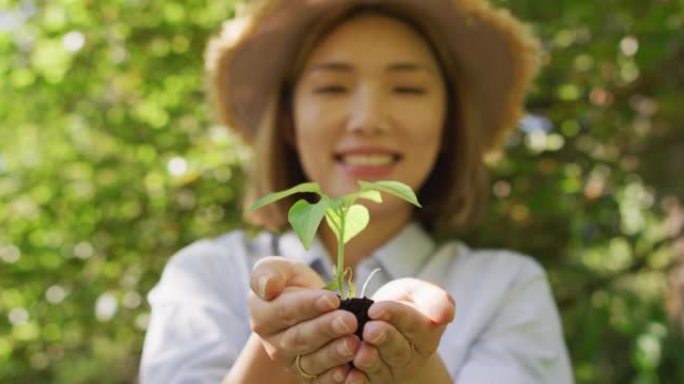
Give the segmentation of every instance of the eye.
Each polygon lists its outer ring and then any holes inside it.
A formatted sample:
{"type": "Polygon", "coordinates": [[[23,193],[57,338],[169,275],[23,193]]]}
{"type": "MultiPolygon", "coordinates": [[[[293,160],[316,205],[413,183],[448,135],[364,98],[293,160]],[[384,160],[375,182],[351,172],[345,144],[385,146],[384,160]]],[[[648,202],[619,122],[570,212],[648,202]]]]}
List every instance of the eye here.
{"type": "Polygon", "coordinates": [[[422,95],[426,93],[427,93],[425,88],[417,86],[395,86],[394,88],[394,92],[401,94],[408,95],[422,95]]]}
{"type": "Polygon", "coordinates": [[[347,91],[347,87],[340,85],[325,85],[327,86],[322,86],[314,88],[314,93],[319,94],[339,94],[343,93],[347,91]]]}

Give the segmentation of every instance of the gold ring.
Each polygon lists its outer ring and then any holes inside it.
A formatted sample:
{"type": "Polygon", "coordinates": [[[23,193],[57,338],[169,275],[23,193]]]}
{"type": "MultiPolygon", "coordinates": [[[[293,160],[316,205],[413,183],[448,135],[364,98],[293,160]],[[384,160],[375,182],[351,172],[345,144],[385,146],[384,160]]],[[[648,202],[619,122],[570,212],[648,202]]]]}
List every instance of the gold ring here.
{"type": "Polygon", "coordinates": [[[301,366],[300,358],[301,360],[301,355],[297,355],[295,361],[295,365],[299,373],[304,379],[308,380],[312,380],[316,378],[317,377],[316,375],[312,375],[306,372],[301,366]]]}

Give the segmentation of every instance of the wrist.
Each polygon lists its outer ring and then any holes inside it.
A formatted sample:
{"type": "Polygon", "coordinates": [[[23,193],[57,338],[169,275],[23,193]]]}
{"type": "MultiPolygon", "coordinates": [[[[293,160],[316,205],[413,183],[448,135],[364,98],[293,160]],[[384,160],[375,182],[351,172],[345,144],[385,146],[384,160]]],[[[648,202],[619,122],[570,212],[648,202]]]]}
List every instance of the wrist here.
{"type": "Polygon", "coordinates": [[[262,382],[290,383],[294,384],[300,382],[297,378],[288,368],[277,361],[272,360],[266,351],[260,337],[253,333],[248,340],[236,362],[232,366],[231,370],[224,379],[223,384],[261,383],[262,382]]]}
{"type": "Polygon", "coordinates": [[[423,383],[446,384],[452,384],[453,382],[443,361],[438,353],[434,352],[414,373],[404,376],[400,383],[404,384],[425,382],[423,383]]]}

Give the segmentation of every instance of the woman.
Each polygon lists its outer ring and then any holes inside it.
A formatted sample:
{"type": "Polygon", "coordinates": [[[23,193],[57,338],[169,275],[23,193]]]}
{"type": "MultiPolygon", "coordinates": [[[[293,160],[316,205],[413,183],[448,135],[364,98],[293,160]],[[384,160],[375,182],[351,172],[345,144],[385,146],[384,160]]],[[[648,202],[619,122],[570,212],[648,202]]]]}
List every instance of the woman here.
{"type": "MultiPolygon", "coordinates": [[[[335,197],[355,190],[357,180],[400,180],[416,190],[425,208],[416,210],[397,198],[386,197],[384,204],[367,203],[372,217],[368,228],[346,246],[345,265],[353,269],[357,282],[362,281],[378,266],[382,271],[370,283],[374,301],[361,339],[354,335],[359,323],[351,313],[339,309],[339,299],[331,292],[321,289],[330,278],[336,247],[335,235],[324,225],[310,251],[305,250],[291,231],[280,236],[265,231],[252,238],[241,231],[191,245],[174,256],[149,297],[153,309],[141,366],[142,383],[218,382],[243,383],[567,383],[573,381],[557,312],[543,270],[530,258],[501,250],[474,251],[458,241],[437,244],[433,234],[469,224],[485,189],[482,157],[495,148],[521,113],[523,92],[535,71],[536,43],[513,17],[476,0],[367,1],[335,0],[264,1],[247,16],[226,26],[223,35],[210,44],[207,60],[221,119],[255,147],[255,163],[247,200],[309,180],[317,181],[325,193],[335,197]]],[[[285,216],[291,200],[270,208],[263,208],[247,219],[278,231],[287,229],[285,216]]]]}

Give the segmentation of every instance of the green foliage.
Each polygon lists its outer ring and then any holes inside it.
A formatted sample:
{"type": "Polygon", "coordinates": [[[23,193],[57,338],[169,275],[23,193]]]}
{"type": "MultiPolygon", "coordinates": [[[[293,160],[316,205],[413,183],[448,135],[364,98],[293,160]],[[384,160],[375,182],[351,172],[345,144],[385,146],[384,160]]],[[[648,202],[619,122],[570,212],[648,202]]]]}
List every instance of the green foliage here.
{"type": "Polygon", "coordinates": [[[299,200],[292,206],[289,212],[289,220],[294,230],[302,242],[305,248],[309,249],[318,230],[320,223],[328,210],[329,204],[325,199],[321,199],[317,204],[311,204],[304,200],[299,200]]]}
{"type": "Polygon", "coordinates": [[[207,38],[234,9],[231,1],[192,2],[115,1],[99,2],[61,1],[0,2],[0,108],[0,383],[129,383],[135,379],[149,309],[144,299],[171,254],[200,237],[216,235],[238,226],[241,212],[237,204],[246,154],[242,145],[222,127],[213,126],[204,92],[202,52],[207,38]],[[17,24],[4,24],[8,13],[17,24]]]}
{"type": "Polygon", "coordinates": [[[397,181],[382,181],[372,182],[358,181],[362,192],[366,193],[362,196],[368,199],[377,201],[377,196],[372,194],[375,191],[389,193],[404,200],[417,207],[421,207],[421,205],[418,201],[416,196],[409,186],[397,181]],[[371,193],[371,195],[367,194],[371,193]]]}
{"type": "Polygon", "coordinates": [[[337,290],[342,299],[355,297],[355,288],[351,268],[344,268],[344,245],[366,228],[370,220],[369,211],[365,206],[355,203],[357,199],[362,198],[378,203],[382,202],[381,192],[385,192],[400,198],[411,204],[420,207],[416,195],[409,186],[397,181],[385,181],[369,182],[359,181],[359,190],[334,199],[322,192],[318,183],[312,182],[303,183],[283,191],[274,192],[262,197],[249,208],[250,212],[269,204],[298,193],[314,193],[318,195],[319,201],[313,205],[302,198],[292,205],[288,213],[288,220],[306,249],[309,249],[318,231],[321,222],[324,216],[328,225],[335,235],[338,243],[337,264],[331,281],[325,288],[331,290],[337,290]]]}
{"type": "Polygon", "coordinates": [[[684,351],[681,329],[670,325],[664,305],[665,301],[684,303],[682,282],[674,283],[678,263],[683,260],[682,229],[684,190],[684,131],[680,122],[684,120],[684,93],[680,92],[684,83],[684,40],[681,33],[684,22],[684,4],[680,1],[559,1],[552,4],[529,0],[504,0],[496,2],[512,7],[512,13],[523,16],[542,39],[547,54],[541,77],[537,80],[528,104],[532,113],[548,118],[546,130],[531,124],[510,138],[505,156],[494,160],[490,206],[480,226],[466,234],[465,239],[474,245],[503,246],[536,256],[547,268],[562,313],[566,335],[579,383],[667,383],[684,382],[684,370],[679,362],[684,351]]]}
{"type": "Polygon", "coordinates": [[[267,194],[269,195],[264,196],[254,203],[249,209],[249,211],[253,211],[267,205],[297,193],[321,193],[320,187],[317,183],[313,182],[309,182],[307,183],[303,183],[283,191],[267,194]]]}
{"type": "MultiPolygon", "coordinates": [[[[239,193],[243,184],[242,167],[248,156],[243,145],[213,121],[204,91],[202,53],[207,39],[233,11],[236,1],[32,1],[0,0],[0,383],[117,383],[134,381],[149,309],[143,300],[171,254],[195,239],[219,234],[240,225],[239,193]]],[[[495,0],[526,20],[541,38],[548,56],[528,103],[531,113],[548,118],[547,126],[528,124],[509,139],[505,155],[493,159],[490,204],[480,225],[458,236],[476,246],[511,248],[537,257],[547,268],[560,308],[578,383],[684,383],[684,341],[679,330],[669,324],[663,302],[684,303],[677,293],[677,261],[682,259],[684,139],[684,65],[684,3],[680,0],[635,0],[575,1],[495,0]]],[[[378,194],[363,194],[358,197],[374,199],[378,194]]]]}
{"type": "Polygon", "coordinates": [[[332,210],[326,215],[326,221],[335,234],[338,242],[345,244],[360,233],[368,225],[370,218],[368,209],[364,206],[359,204],[353,204],[341,212],[340,211],[332,210]]]}

